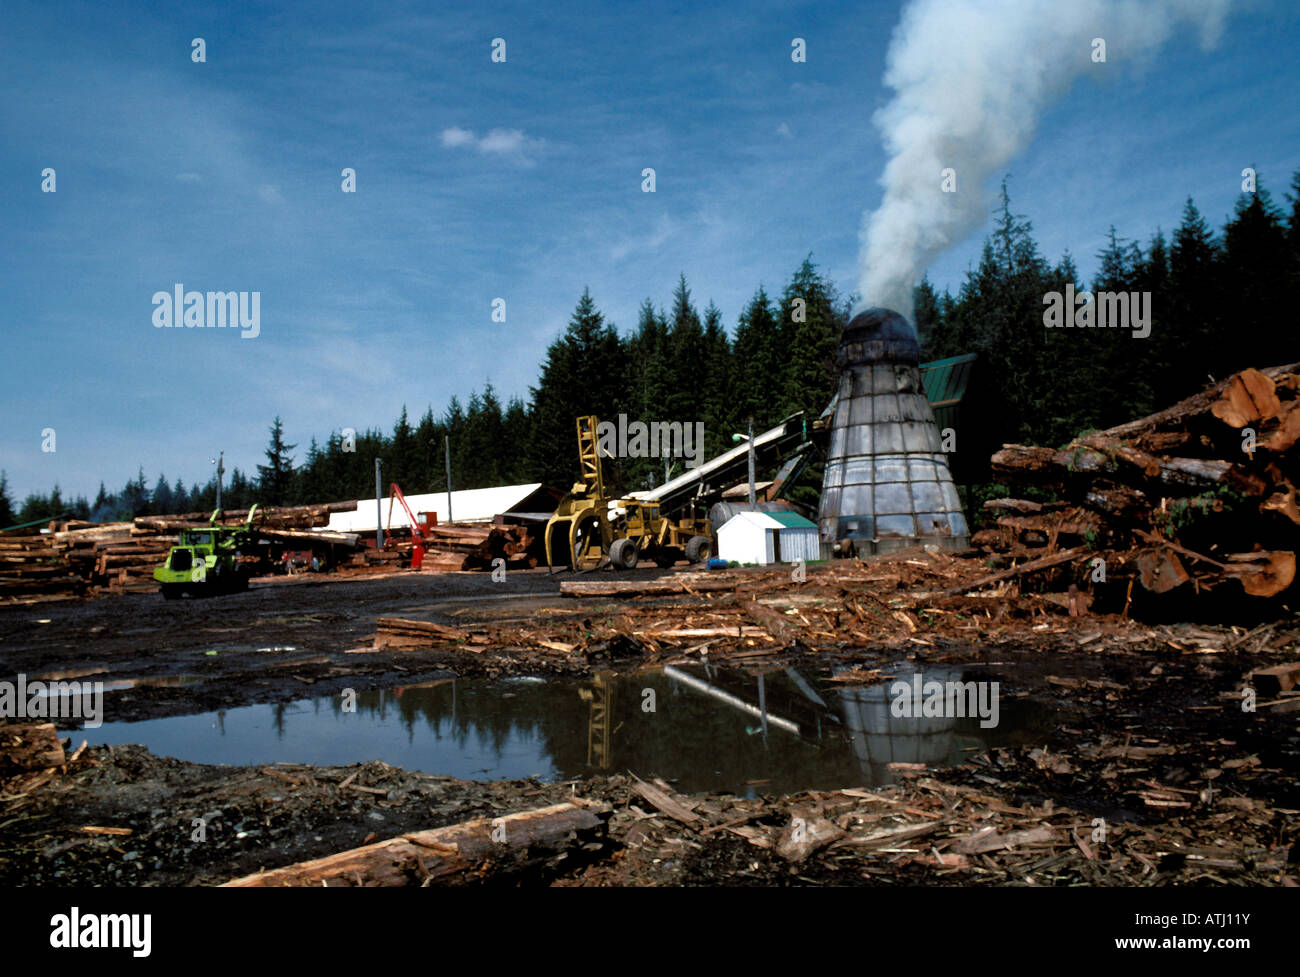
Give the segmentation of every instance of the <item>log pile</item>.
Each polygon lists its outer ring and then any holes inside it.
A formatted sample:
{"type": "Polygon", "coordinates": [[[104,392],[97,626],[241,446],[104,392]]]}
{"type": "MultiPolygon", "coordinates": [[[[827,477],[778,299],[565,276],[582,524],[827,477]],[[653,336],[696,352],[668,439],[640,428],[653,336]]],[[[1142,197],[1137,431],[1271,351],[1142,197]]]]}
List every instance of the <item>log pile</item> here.
{"type": "MultiPolygon", "coordinates": [[[[211,513],[189,513],[165,516],[140,516],[131,521],[97,524],[74,520],[50,522],[47,532],[0,533],[0,601],[24,603],[86,595],[94,596],[157,591],[152,572],[162,564],[182,529],[202,528],[210,524],[211,513]]],[[[323,505],[259,508],[254,516],[253,527],[278,536],[283,542],[324,540],[354,546],[356,537],[348,534],[307,534],[306,529],[327,526],[331,512],[355,508],[355,501],[323,505]]],[[[220,524],[230,526],[244,525],[249,510],[226,510],[220,524]]]]}
{"type": "Polygon", "coordinates": [[[496,559],[504,559],[507,569],[531,569],[537,566],[540,558],[544,560],[541,532],[526,525],[499,525],[494,527],[472,552],[467,555],[462,566],[466,570],[491,570],[496,559]]]}
{"type": "MultiPolygon", "coordinates": [[[[422,568],[425,572],[438,573],[457,571],[492,571],[496,559],[504,559],[506,569],[534,569],[544,557],[541,534],[527,525],[513,525],[502,523],[494,526],[452,523],[422,528],[427,538],[424,545],[425,555],[422,568]]],[[[382,551],[367,550],[362,559],[367,566],[409,566],[415,540],[409,536],[390,537],[382,551]]]]}
{"type": "Polygon", "coordinates": [[[69,567],[85,580],[93,592],[113,594],[154,591],[158,587],[152,576],[154,569],[164,561],[170,548],[178,540],[175,532],[167,533],[135,522],[116,523],[52,532],[56,544],[63,547],[64,557],[69,567]]]}
{"type": "Polygon", "coordinates": [[[425,532],[429,536],[423,570],[435,573],[477,568],[465,566],[478,552],[480,547],[485,546],[492,531],[491,526],[449,523],[426,528],[425,532]]]}
{"type": "MultiPolygon", "coordinates": [[[[1292,587],[1300,538],[1300,511],[1295,494],[1300,477],[1300,364],[1263,370],[1247,369],[1157,414],[1075,439],[1063,449],[1007,444],[992,457],[993,476],[1005,485],[1033,488],[1058,499],[1049,503],[1020,498],[989,500],[983,508],[994,525],[975,534],[972,541],[1003,563],[1045,556],[1072,547],[1086,547],[1091,559],[1103,558],[1105,581],[1127,583],[1129,598],[1134,581],[1149,593],[1204,594],[1232,581],[1220,594],[1272,598],[1292,587]]],[[[1100,582],[1095,571],[1088,583],[1100,582]]]]}
{"type": "Polygon", "coordinates": [[[164,535],[152,529],[141,529],[129,521],[99,525],[89,524],[52,522],[49,532],[26,535],[3,534],[0,541],[0,599],[28,602],[90,594],[137,592],[157,589],[151,575],[175,541],[175,534],[164,535]]]}
{"type": "MultiPolygon", "coordinates": [[[[253,527],[259,529],[302,530],[328,526],[330,513],[356,510],[356,501],[336,503],[278,507],[258,507],[253,517],[253,527]]],[[[138,528],[159,531],[175,531],[187,528],[199,528],[209,524],[211,513],[194,512],[185,514],[137,517],[134,522],[138,528]]],[[[243,525],[247,520],[250,509],[223,510],[220,524],[227,526],[243,525]]]]}
{"type": "Polygon", "coordinates": [[[85,580],[70,571],[61,559],[54,541],[49,535],[36,533],[21,535],[7,533],[0,536],[0,598],[31,600],[41,595],[64,596],[84,592],[85,580]]]}

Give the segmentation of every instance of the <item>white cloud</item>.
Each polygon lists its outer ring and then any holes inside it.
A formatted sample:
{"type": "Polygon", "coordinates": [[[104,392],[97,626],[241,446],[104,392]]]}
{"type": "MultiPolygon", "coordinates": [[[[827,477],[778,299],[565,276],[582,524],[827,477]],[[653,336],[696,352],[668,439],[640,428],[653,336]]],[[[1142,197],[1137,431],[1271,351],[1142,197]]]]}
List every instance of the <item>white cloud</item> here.
{"type": "Polygon", "coordinates": [[[187,183],[198,183],[202,182],[202,178],[199,174],[191,172],[183,172],[176,174],[175,178],[178,182],[187,183]]]}
{"type": "Polygon", "coordinates": [[[441,141],[444,146],[455,147],[472,144],[476,141],[473,132],[469,130],[457,127],[451,127],[443,130],[441,134],[441,141]]]}
{"type": "Polygon", "coordinates": [[[268,184],[264,184],[258,187],[258,194],[261,199],[268,203],[281,203],[283,199],[277,186],[268,184]]]}
{"type": "Polygon", "coordinates": [[[785,138],[792,138],[793,134],[788,124],[783,121],[776,129],[777,134],[785,138]]]}
{"type": "Polygon", "coordinates": [[[531,164],[530,154],[540,150],[546,143],[541,139],[529,138],[522,130],[497,128],[489,131],[481,137],[476,137],[473,131],[458,127],[451,127],[443,130],[440,137],[442,145],[451,148],[472,147],[485,154],[491,154],[514,159],[520,162],[531,164]]]}
{"type": "Polygon", "coordinates": [[[514,129],[492,129],[479,143],[479,149],[484,152],[509,154],[522,151],[526,144],[524,133],[520,130],[514,129]]]}

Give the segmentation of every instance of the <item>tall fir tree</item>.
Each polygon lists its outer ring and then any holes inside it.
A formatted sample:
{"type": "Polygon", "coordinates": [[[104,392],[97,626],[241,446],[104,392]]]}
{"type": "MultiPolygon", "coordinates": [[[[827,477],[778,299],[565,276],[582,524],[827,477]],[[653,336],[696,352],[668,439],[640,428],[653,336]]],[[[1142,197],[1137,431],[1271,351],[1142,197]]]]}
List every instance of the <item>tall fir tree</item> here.
{"type": "Polygon", "coordinates": [[[767,294],[761,284],[740,315],[733,345],[733,412],[729,422],[739,430],[751,415],[761,431],[780,419],[782,405],[779,393],[784,366],[778,322],[767,294]],[[778,396],[773,396],[774,388],[778,390],[778,396]]]}
{"type": "Polygon", "coordinates": [[[1222,275],[1231,285],[1231,296],[1222,311],[1221,328],[1222,369],[1233,371],[1249,366],[1277,365],[1269,360],[1290,342],[1295,320],[1291,308],[1293,262],[1288,250],[1287,228],[1262,181],[1258,176],[1254,193],[1242,193],[1237,200],[1233,216],[1225,227],[1222,256],[1222,275]]]}
{"type": "Polygon", "coordinates": [[[783,292],[778,323],[779,351],[784,365],[782,382],[777,386],[780,407],[778,417],[802,410],[810,417],[818,416],[832,397],[836,377],[835,356],[846,319],[833,286],[822,277],[809,254],[795,272],[783,292]]]}
{"type": "Polygon", "coordinates": [[[1169,332],[1172,352],[1169,370],[1175,396],[1180,398],[1194,393],[1208,382],[1211,372],[1219,373],[1216,362],[1221,362],[1214,352],[1218,330],[1219,281],[1220,265],[1217,241],[1190,196],[1184,206],[1181,223],[1175,231],[1170,252],[1170,284],[1169,314],[1165,329],[1169,332]]]}
{"type": "MultiPolygon", "coordinates": [[[[267,465],[258,465],[259,487],[265,505],[284,505],[289,501],[292,493],[294,474],[292,451],[296,446],[285,442],[283,436],[283,425],[281,419],[277,414],[270,428],[270,437],[266,453],[267,465]]],[[[243,491],[243,484],[237,491],[232,474],[231,486],[233,495],[243,491]]],[[[235,508],[234,502],[228,503],[223,497],[223,507],[235,508]]]]}
{"type": "Polygon", "coordinates": [[[627,397],[627,366],[617,332],[605,322],[588,290],[583,291],[565,334],[550,344],[537,386],[531,388],[533,408],[533,432],[529,447],[531,468],[544,481],[567,489],[579,475],[575,420],[580,416],[595,415],[603,419],[614,419],[627,397]]]}

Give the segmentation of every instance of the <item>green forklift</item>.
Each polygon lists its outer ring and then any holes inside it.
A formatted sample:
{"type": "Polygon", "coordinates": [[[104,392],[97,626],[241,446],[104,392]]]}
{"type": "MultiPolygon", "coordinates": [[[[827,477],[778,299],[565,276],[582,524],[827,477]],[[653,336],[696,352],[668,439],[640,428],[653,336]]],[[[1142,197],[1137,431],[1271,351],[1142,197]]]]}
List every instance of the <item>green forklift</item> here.
{"type": "Polygon", "coordinates": [[[214,510],[208,527],[181,530],[177,544],[171,548],[163,565],[155,569],[154,574],[164,598],[169,600],[181,597],[184,593],[213,595],[247,590],[254,566],[264,558],[257,533],[252,527],[256,504],[250,510],[245,524],[241,526],[223,526],[216,524],[222,510],[214,510]]]}

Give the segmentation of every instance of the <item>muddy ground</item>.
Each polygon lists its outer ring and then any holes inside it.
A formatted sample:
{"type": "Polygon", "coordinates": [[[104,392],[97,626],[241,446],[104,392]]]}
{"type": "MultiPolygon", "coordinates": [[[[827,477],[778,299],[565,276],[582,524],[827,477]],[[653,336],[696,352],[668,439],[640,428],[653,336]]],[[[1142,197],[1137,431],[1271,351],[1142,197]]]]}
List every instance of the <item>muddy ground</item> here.
{"type": "MultiPolygon", "coordinates": [[[[577,783],[468,782],[371,763],[343,768],[202,766],[123,746],[88,749],[65,769],[0,784],[0,880],[7,884],[205,885],[419,829],[539,807],[576,794],[608,817],[611,846],[603,858],[546,881],[568,884],[932,883],[939,884],[1296,884],[1300,698],[1262,696],[1255,712],[1242,711],[1240,690],[1252,669],[1297,659],[1297,621],[1284,619],[1262,629],[1146,625],[1112,615],[1071,618],[1056,604],[1011,596],[997,612],[955,621],[919,613],[877,643],[791,641],[764,660],[793,663],[824,678],[848,663],[874,679],[896,660],[963,663],[1000,682],[1004,693],[1049,705],[1055,723],[946,770],[900,770],[892,786],[749,799],[717,795],[678,798],[699,820],[675,820],[646,801],[621,772],[598,773],[577,783]],[[829,841],[792,853],[782,838],[794,818],[826,823],[829,841]],[[968,840],[985,828],[1008,844],[968,840]],[[87,833],[86,826],[129,829],[130,834],[87,833]],[[193,840],[195,818],[204,819],[205,839],[193,840]]],[[[713,593],[651,598],[565,598],[544,571],[512,574],[504,585],[483,574],[401,574],[368,579],[280,581],[231,597],[165,602],[157,594],[0,609],[0,655],[4,672],[113,680],[184,676],[202,681],[178,687],[139,687],[109,694],[106,720],[136,720],[409,683],[437,675],[588,674],[599,668],[636,669],[664,657],[624,640],[594,639],[568,655],[492,647],[375,651],[367,647],[378,617],[405,617],[456,625],[547,626],[565,635],[608,634],[610,621],[651,611],[661,629],[726,600],[713,593]]],[[[804,586],[843,596],[844,583],[813,568],[804,586]]]]}

